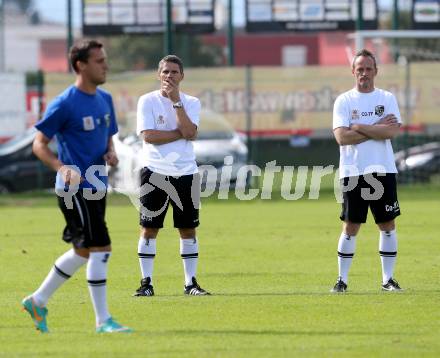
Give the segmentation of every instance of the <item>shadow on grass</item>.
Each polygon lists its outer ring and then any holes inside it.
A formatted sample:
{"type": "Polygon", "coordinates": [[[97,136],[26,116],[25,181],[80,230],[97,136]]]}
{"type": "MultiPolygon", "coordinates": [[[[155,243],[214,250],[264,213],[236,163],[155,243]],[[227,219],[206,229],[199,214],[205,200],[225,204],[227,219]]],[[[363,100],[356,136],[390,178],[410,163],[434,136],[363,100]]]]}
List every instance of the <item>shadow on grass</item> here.
{"type": "MultiPolygon", "coordinates": [[[[295,297],[312,296],[310,297],[322,296],[340,298],[347,296],[369,296],[373,297],[388,296],[400,296],[417,295],[418,293],[427,294],[438,293],[440,290],[411,291],[391,292],[384,292],[379,290],[371,291],[355,292],[335,293],[331,293],[329,288],[329,291],[311,292],[260,292],[226,293],[222,292],[220,293],[211,291],[211,295],[207,296],[199,296],[203,299],[208,299],[211,297],[229,297],[233,298],[246,297],[295,297]]],[[[188,299],[199,299],[179,294],[156,294],[155,296],[146,298],[142,297],[135,297],[141,300],[145,299],[149,300],[153,300],[161,298],[165,298],[188,297],[188,299]]]]}
{"type": "Polygon", "coordinates": [[[343,335],[356,336],[360,335],[369,336],[395,336],[410,335],[410,332],[394,331],[385,332],[381,330],[375,331],[355,331],[351,330],[337,331],[322,331],[300,330],[251,330],[247,329],[239,330],[241,329],[221,330],[199,330],[183,329],[181,330],[167,330],[156,332],[147,331],[143,332],[138,331],[138,333],[158,336],[181,335],[201,335],[199,336],[208,335],[246,335],[250,336],[263,335],[269,335],[284,336],[282,335],[293,336],[297,335],[304,336],[345,336],[343,335]]]}

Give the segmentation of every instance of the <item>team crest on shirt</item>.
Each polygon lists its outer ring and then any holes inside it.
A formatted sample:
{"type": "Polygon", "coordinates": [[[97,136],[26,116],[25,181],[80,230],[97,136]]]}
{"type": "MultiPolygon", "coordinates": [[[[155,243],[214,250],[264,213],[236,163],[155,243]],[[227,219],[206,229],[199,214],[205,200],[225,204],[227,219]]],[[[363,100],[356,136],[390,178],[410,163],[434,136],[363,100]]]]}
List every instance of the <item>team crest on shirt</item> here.
{"type": "Polygon", "coordinates": [[[375,115],[379,116],[380,118],[383,115],[384,111],[384,105],[377,105],[375,108],[375,115]]]}
{"type": "Polygon", "coordinates": [[[161,125],[165,124],[165,120],[163,116],[161,115],[159,115],[156,121],[157,125],[161,125]]]}
{"type": "Polygon", "coordinates": [[[110,114],[105,114],[104,117],[104,119],[106,127],[110,127],[110,114]]]}
{"type": "Polygon", "coordinates": [[[352,110],[351,119],[354,120],[358,120],[359,118],[359,111],[357,109],[353,109],[355,110],[352,110]]]}
{"type": "Polygon", "coordinates": [[[83,120],[83,129],[86,131],[90,131],[95,129],[95,126],[94,121],[92,116],[87,116],[82,118],[83,120]]]}

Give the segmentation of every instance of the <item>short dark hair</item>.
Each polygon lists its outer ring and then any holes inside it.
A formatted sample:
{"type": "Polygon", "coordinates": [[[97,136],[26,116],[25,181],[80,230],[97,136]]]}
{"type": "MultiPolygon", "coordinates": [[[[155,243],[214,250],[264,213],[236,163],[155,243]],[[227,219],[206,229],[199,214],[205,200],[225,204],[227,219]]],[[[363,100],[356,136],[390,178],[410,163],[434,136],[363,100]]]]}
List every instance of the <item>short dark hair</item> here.
{"type": "Polygon", "coordinates": [[[158,65],[158,69],[159,73],[162,67],[166,62],[170,62],[174,63],[178,65],[181,73],[183,74],[184,73],[183,64],[182,60],[177,56],[175,55],[167,55],[161,59],[158,65]]]}
{"type": "Polygon", "coordinates": [[[69,51],[69,55],[70,63],[75,72],[78,73],[79,70],[77,66],[77,61],[87,62],[90,56],[90,50],[96,48],[101,49],[103,46],[103,44],[95,40],[87,40],[72,46],[69,51]]]}
{"type": "Polygon", "coordinates": [[[355,65],[355,61],[356,61],[358,57],[369,57],[373,60],[374,64],[374,68],[377,69],[377,64],[375,56],[374,57],[373,53],[366,49],[361,49],[363,50],[358,51],[355,55],[352,62],[352,67],[353,69],[355,65]]]}

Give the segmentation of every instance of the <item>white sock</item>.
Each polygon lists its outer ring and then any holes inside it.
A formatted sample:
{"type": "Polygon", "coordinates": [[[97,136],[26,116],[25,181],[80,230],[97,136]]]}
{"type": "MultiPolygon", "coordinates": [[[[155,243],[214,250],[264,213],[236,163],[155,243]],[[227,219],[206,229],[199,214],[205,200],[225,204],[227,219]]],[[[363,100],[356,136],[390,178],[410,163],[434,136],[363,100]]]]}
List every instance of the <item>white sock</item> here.
{"type": "Polygon", "coordinates": [[[397,252],[397,240],[396,229],[391,231],[380,231],[379,249],[379,253],[381,257],[382,268],[383,284],[387,283],[389,279],[393,277],[394,269],[396,260],[397,252]]]}
{"type": "Polygon", "coordinates": [[[185,278],[185,285],[187,286],[192,284],[192,277],[196,277],[198,258],[198,243],[196,238],[186,239],[181,238],[180,243],[180,251],[183,263],[185,278]]]}
{"type": "Polygon", "coordinates": [[[356,236],[351,236],[346,234],[342,232],[339,240],[338,247],[338,259],[339,275],[344,283],[348,283],[348,274],[352,261],[355,252],[356,244],[356,236]]]}
{"type": "Polygon", "coordinates": [[[83,265],[87,262],[87,259],[76,254],[74,250],[71,249],[58,258],[47,276],[39,288],[31,295],[35,303],[39,306],[46,306],[49,299],[58,288],[65,282],[83,265]]]}
{"type": "Polygon", "coordinates": [[[90,252],[87,268],[87,278],[89,290],[95,313],[97,325],[104,323],[110,316],[107,303],[107,289],[106,285],[108,260],[111,254],[110,252],[90,252]]]}
{"type": "Polygon", "coordinates": [[[153,268],[154,260],[156,253],[156,238],[146,239],[144,237],[140,237],[138,244],[138,253],[140,268],[141,268],[142,278],[150,277],[152,283],[153,268]]]}

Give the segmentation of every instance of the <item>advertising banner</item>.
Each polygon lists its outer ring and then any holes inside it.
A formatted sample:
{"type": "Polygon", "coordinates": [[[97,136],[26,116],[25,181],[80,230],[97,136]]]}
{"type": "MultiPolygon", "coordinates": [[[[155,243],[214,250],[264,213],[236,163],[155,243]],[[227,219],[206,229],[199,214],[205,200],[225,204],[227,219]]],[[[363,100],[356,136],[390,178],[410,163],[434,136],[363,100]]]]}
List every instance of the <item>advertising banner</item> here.
{"type": "MultiPolygon", "coordinates": [[[[358,17],[358,0],[250,0],[246,0],[246,30],[250,32],[285,31],[329,31],[354,30],[356,26],[356,21],[358,17]]],[[[363,0],[362,11],[363,16],[362,21],[363,25],[363,29],[368,30],[377,29],[377,23],[378,13],[377,0],[363,0]]]]}
{"type": "MultiPolygon", "coordinates": [[[[166,0],[82,0],[82,22],[83,34],[89,36],[98,36],[129,34],[144,34],[161,33],[165,31],[166,27],[166,0]]],[[[197,33],[206,33],[214,31],[214,16],[215,0],[172,0],[172,21],[176,32],[197,33]]]]}
{"type": "MultiPolygon", "coordinates": [[[[181,85],[181,91],[198,97],[202,103],[202,108],[222,115],[236,130],[245,131],[248,105],[252,118],[252,130],[263,133],[306,132],[326,131],[331,136],[333,102],[338,95],[354,87],[354,79],[349,66],[337,66],[327,67],[307,66],[299,68],[267,67],[255,67],[251,69],[252,75],[249,98],[247,92],[245,68],[221,68],[185,69],[185,78],[181,85]]],[[[440,124],[438,109],[440,105],[440,81],[437,74],[438,62],[412,64],[410,89],[406,87],[404,66],[379,64],[379,74],[376,80],[376,86],[391,91],[397,98],[404,123],[413,125],[440,124]]],[[[134,132],[136,120],[136,108],[138,97],[159,87],[155,70],[150,72],[127,73],[111,76],[104,87],[112,93],[122,131],[134,132]]],[[[67,76],[53,75],[46,80],[47,97],[52,98],[66,86],[71,83],[71,77],[67,76]]]]}

